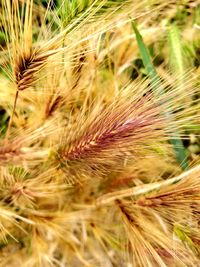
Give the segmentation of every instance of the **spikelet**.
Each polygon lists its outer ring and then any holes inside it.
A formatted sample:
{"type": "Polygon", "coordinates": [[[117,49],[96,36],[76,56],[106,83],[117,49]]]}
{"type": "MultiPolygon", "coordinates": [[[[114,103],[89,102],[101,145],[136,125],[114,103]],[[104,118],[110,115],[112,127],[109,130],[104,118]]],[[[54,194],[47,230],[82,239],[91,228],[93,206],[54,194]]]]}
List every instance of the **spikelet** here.
{"type": "Polygon", "coordinates": [[[132,261],[134,266],[164,266],[162,267],[170,266],[174,264],[177,266],[195,266],[197,260],[191,251],[187,250],[183,244],[179,240],[174,238],[173,232],[169,231],[171,230],[159,216],[159,214],[155,213],[150,214],[148,211],[136,208],[132,210],[129,202],[125,203],[119,201],[117,205],[119,205],[122,216],[123,221],[124,219],[125,228],[127,232],[127,236],[130,243],[130,253],[132,257],[132,261]],[[157,218],[157,223],[155,226],[155,218],[157,218]]]}
{"type": "MultiPolygon", "coordinates": [[[[160,130],[162,127],[163,121],[162,117],[159,117],[159,109],[152,102],[150,95],[137,100],[124,103],[117,103],[101,111],[101,115],[94,118],[90,124],[86,123],[86,126],[83,125],[79,140],[68,141],[70,146],[62,148],[59,151],[62,162],[82,162],[84,167],[84,161],[86,166],[97,169],[101,166],[104,167],[115,164],[128,155],[128,153],[139,153],[138,150],[141,146],[141,142],[150,144],[156,136],[163,135],[160,130]],[[146,107],[144,111],[144,106],[146,107]]],[[[78,134],[77,132],[76,137],[77,139],[78,134]]]]}
{"type": "Polygon", "coordinates": [[[21,57],[16,61],[15,70],[14,69],[16,79],[17,89],[20,91],[24,90],[30,87],[34,82],[36,74],[37,74],[47,62],[48,57],[54,54],[56,52],[47,52],[40,50],[32,52],[27,58],[26,55],[21,55],[21,57]]]}
{"type": "MultiPolygon", "coordinates": [[[[192,122],[191,118],[197,108],[184,106],[180,107],[173,99],[180,99],[183,95],[179,96],[176,90],[168,90],[165,95],[158,96],[152,93],[145,83],[134,86],[132,83],[124,89],[123,93],[116,94],[113,103],[106,106],[100,102],[96,107],[91,106],[89,110],[83,109],[74,120],[74,116],[61,137],[62,143],[55,154],[58,165],[72,176],[79,178],[81,168],[84,180],[90,173],[104,175],[112,170],[119,171],[129,164],[134,162],[135,158],[143,158],[148,149],[149,157],[153,155],[153,150],[162,149],[163,143],[172,138],[177,139],[174,134],[175,130],[179,130],[180,135],[184,136],[184,128],[187,124],[192,122]],[[174,120],[165,114],[175,113],[174,120]],[[187,119],[186,115],[191,114],[187,119]],[[166,109],[166,113],[162,112],[166,109]]],[[[198,117],[193,115],[194,124],[198,117]]]]}
{"type": "MultiPolygon", "coordinates": [[[[198,224],[199,204],[199,166],[191,171],[167,181],[168,186],[164,186],[165,182],[161,182],[160,186],[148,188],[148,185],[146,185],[147,190],[144,197],[137,196],[137,189],[132,195],[136,197],[137,201],[124,201],[116,200],[117,203],[124,217],[126,227],[128,227],[128,233],[129,239],[133,248],[133,255],[135,263],[139,266],[146,266],[150,260],[155,265],[157,261],[158,266],[169,266],[165,264],[172,264],[172,262],[177,261],[177,266],[181,266],[185,264],[191,264],[191,266],[195,266],[196,262],[195,257],[199,255],[199,238],[197,233],[196,239],[194,233],[198,224]],[[171,262],[166,263],[161,260],[166,258],[171,257],[171,262]],[[155,225],[154,217],[157,217],[157,225],[155,225]],[[181,240],[187,247],[183,246],[181,249],[181,240]],[[194,230],[189,230],[189,227],[194,227],[194,230]],[[149,243],[146,243],[149,238],[149,243]],[[139,251],[140,248],[144,251],[139,251]],[[146,254],[146,257],[141,256],[146,254]],[[153,256],[154,260],[151,257],[153,256]]],[[[139,195],[145,192],[142,188],[138,190],[139,195]]]]}

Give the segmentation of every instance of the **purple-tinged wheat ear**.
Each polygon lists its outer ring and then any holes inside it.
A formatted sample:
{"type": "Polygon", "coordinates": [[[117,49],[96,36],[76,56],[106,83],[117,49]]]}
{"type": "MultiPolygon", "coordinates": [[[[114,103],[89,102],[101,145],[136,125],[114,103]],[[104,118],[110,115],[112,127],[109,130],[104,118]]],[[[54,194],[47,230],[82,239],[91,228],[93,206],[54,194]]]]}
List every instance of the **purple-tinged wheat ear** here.
{"type": "Polygon", "coordinates": [[[112,110],[101,115],[86,129],[84,134],[67,149],[62,151],[61,154],[62,157],[67,160],[75,160],[98,157],[105,154],[107,152],[117,150],[120,154],[120,151],[128,150],[135,145],[135,150],[139,142],[143,139],[148,139],[149,135],[150,137],[154,131],[156,135],[156,130],[161,124],[163,120],[160,115],[157,107],[153,104],[147,102],[151,99],[147,96],[135,103],[127,105],[122,109],[123,107],[116,108],[116,111],[112,110]],[[146,107],[142,107],[142,110],[136,110],[141,108],[141,105],[146,105],[146,107]]]}

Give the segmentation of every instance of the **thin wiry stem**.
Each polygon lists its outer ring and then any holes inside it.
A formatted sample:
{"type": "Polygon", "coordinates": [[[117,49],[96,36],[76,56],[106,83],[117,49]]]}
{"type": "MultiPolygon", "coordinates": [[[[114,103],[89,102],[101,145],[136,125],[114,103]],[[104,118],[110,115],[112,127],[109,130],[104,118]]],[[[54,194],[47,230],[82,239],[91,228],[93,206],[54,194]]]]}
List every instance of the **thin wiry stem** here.
{"type": "Polygon", "coordinates": [[[6,144],[8,142],[8,138],[10,133],[10,131],[12,124],[15,111],[18,97],[19,93],[19,92],[17,89],[15,96],[14,102],[13,109],[11,116],[9,119],[8,127],[7,129],[4,143],[6,144]]]}

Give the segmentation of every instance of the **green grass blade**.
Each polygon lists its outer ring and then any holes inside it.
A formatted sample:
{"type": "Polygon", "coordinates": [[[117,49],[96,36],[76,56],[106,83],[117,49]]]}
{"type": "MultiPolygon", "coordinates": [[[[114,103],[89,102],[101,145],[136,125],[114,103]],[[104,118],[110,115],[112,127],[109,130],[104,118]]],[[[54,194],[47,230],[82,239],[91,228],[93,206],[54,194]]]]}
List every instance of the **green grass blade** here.
{"type": "Polygon", "coordinates": [[[0,45],[5,45],[6,41],[6,36],[3,31],[0,30],[0,45]]]}
{"type": "MultiPolygon", "coordinates": [[[[141,35],[134,22],[132,22],[132,26],[136,36],[136,38],[138,45],[142,58],[142,60],[147,72],[147,74],[150,78],[152,83],[152,87],[155,89],[154,85],[155,86],[157,87],[160,86],[160,79],[151,61],[150,55],[143,41],[143,39],[141,35]]],[[[162,91],[161,93],[163,93],[162,91]]]]}
{"type": "Polygon", "coordinates": [[[169,40],[169,45],[171,57],[170,55],[170,62],[172,69],[172,71],[174,71],[181,76],[183,75],[184,69],[183,63],[182,48],[180,34],[178,27],[175,25],[171,25],[169,28],[168,36],[169,40]]]}
{"type": "MultiPolygon", "coordinates": [[[[132,21],[132,26],[135,33],[137,42],[142,59],[147,72],[147,75],[150,76],[152,89],[157,96],[157,94],[161,95],[165,93],[160,78],[157,73],[156,70],[151,61],[150,55],[143,41],[143,40],[142,36],[137,28],[136,24],[132,21]]],[[[177,160],[179,163],[182,169],[187,169],[188,167],[187,153],[182,141],[178,133],[178,131],[171,136],[170,141],[173,146],[176,156],[177,160]]],[[[173,116],[172,114],[168,112],[164,112],[165,117],[169,120],[173,120],[173,116]]]]}

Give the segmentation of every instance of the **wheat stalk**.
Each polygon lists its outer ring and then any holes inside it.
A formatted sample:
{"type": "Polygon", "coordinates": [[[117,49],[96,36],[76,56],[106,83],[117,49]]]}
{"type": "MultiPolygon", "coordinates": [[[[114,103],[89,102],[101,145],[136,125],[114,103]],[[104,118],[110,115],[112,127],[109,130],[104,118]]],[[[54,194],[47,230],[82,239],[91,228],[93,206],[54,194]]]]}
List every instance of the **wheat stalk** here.
{"type": "MultiPolygon", "coordinates": [[[[111,202],[117,199],[123,198],[130,197],[132,196],[137,197],[141,195],[145,195],[152,192],[156,191],[158,192],[163,188],[168,188],[171,184],[172,188],[175,183],[176,186],[183,183],[183,185],[186,184],[186,188],[188,188],[188,181],[192,182],[194,176],[199,175],[200,167],[199,165],[194,168],[176,177],[169,179],[168,180],[154,183],[140,186],[127,189],[119,191],[112,193],[108,193],[107,195],[100,197],[97,201],[97,203],[102,204],[110,203],[111,202]]],[[[196,182],[195,180],[194,183],[196,182]]]]}

